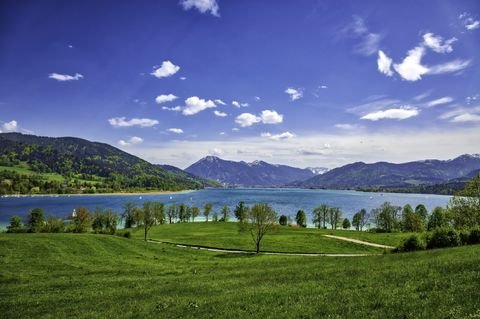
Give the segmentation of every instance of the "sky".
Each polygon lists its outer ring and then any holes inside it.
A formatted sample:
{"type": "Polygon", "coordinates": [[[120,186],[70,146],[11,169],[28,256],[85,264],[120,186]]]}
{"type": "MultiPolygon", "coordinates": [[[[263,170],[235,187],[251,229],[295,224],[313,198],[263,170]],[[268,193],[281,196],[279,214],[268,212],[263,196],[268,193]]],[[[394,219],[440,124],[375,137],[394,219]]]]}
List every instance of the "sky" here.
{"type": "Polygon", "coordinates": [[[466,153],[480,153],[480,1],[315,1],[163,0],[147,1],[15,1],[5,0],[0,3],[0,131],[59,137],[72,136],[107,143],[154,163],[164,163],[184,168],[208,154],[230,160],[263,161],[300,167],[336,167],[357,161],[372,162],[382,161],[399,162],[436,158],[447,159],[466,153]]]}

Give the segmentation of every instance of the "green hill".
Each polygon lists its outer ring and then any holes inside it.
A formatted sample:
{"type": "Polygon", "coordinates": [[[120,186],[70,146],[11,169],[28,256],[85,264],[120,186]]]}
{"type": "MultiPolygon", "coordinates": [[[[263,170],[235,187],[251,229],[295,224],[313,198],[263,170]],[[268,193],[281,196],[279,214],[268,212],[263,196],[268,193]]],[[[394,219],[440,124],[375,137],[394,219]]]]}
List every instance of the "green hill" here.
{"type": "Polygon", "coordinates": [[[34,136],[17,133],[2,133],[0,137],[0,194],[21,193],[85,193],[108,192],[120,192],[154,190],[167,190],[171,191],[187,189],[196,189],[211,185],[208,181],[164,169],[107,144],[70,137],[55,138],[34,136]]]}
{"type": "Polygon", "coordinates": [[[0,234],[0,312],[3,318],[254,318],[472,318],[480,316],[480,297],[479,282],[480,246],[468,246],[411,253],[349,258],[253,255],[239,255],[180,248],[105,235],[79,234],[0,234]]]}

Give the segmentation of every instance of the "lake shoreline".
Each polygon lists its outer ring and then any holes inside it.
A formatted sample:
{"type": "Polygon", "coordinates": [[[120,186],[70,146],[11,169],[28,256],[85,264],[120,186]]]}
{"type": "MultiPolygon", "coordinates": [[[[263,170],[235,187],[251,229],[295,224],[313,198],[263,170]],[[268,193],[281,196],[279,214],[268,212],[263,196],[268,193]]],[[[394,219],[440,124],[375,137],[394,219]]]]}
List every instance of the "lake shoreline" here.
{"type": "Polygon", "coordinates": [[[88,194],[84,193],[80,194],[13,194],[0,196],[0,198],[11,198],[34,197],[72,197],[76,196],[80,197],[97,196],[134,196],[153,195],[157,195],[180,194],[185,194],[195,192],[198,190],[183,190],[181,191],[163,191],[141,192],[131,192],[127,193],[122,192],[108,193],[100,193],[88,194]]]}

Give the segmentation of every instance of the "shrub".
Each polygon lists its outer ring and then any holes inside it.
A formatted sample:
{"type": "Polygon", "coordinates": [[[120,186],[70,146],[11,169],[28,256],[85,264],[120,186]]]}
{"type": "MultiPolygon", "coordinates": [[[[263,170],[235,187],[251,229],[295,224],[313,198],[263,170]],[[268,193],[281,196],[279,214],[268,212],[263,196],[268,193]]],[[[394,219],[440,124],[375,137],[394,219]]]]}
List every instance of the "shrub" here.
{"type": "Polygon", "coordinates": [[[115,235],[120,237],[131,238],[132,235],[130,230],[122,229],[124,230],[117,230],[115,233],[115,235]]]}
{"type": "Polygon", "coordinates": [[[441,248],[448,247],[452,247],[460,245],[460,237],[458,233],[454,229],[444,228],[436,228],[429,237],[427,241],[427,249],[441,248]]]}
{"type": "Polygon", "coordinates": [[[288,219],[286,215],[281,215],[279,219],[279,224],[283,226],[286,226],[288,222],[288,219]]]}
{"type": "Polygon", "coordinates": [[[458,233],[460,240],[461,245],[467,245],[469,244],[470,236],[470,231],[465,229],[461,230],[458,233]]]}
{"type": "Polygon", "coordinates": [[[403,241],[403,242],[398,249],[400,251],[408,252],[412,251],[423,250],[426,248],[426,244],[424,240],[418,235],[414,234],[409,237],[403,241]]]}
{"type": "Polygon", "coordinates": [[[480,244],[480,228],[474,228],[470,230],[469,238],[468,243],[471,244],[480,244]]]}

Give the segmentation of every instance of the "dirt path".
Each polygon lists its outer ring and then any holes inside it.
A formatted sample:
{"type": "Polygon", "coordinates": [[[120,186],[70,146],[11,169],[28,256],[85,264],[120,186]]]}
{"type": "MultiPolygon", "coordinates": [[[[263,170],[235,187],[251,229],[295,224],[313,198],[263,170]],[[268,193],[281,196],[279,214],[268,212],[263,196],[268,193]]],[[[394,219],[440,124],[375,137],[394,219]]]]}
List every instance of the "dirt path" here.
{"type": "MultiPolygon", "coordinates": [[[[218,252],[238,254],[256,254],[252,251],[242,250],[236,250],[219,248],[200,246],[180,244],[168,242],[164,242],[156,240],[147,240],[151,243],[161,244],[165,244],[181,248],[187,248],[199,250],[204,250],[214,252],[218,252]]],[[[358,257],[380,255],[378,254],[359,254],[331,253],[307,253],[273,252],[260,252],[260,254],[267,255],[273,255],[296,256],[323,257],[358,257]]]]}
{"type": "Polygon", "coordinates": [[[380,248],[390,249],[394,249],[396,247],[379,244],[372,243],[355,239],[345,237],[330,235],[322,235],[325,237],[331,238],[333,239],[342,240],[359,244],[375,247],[380,248]]]}

